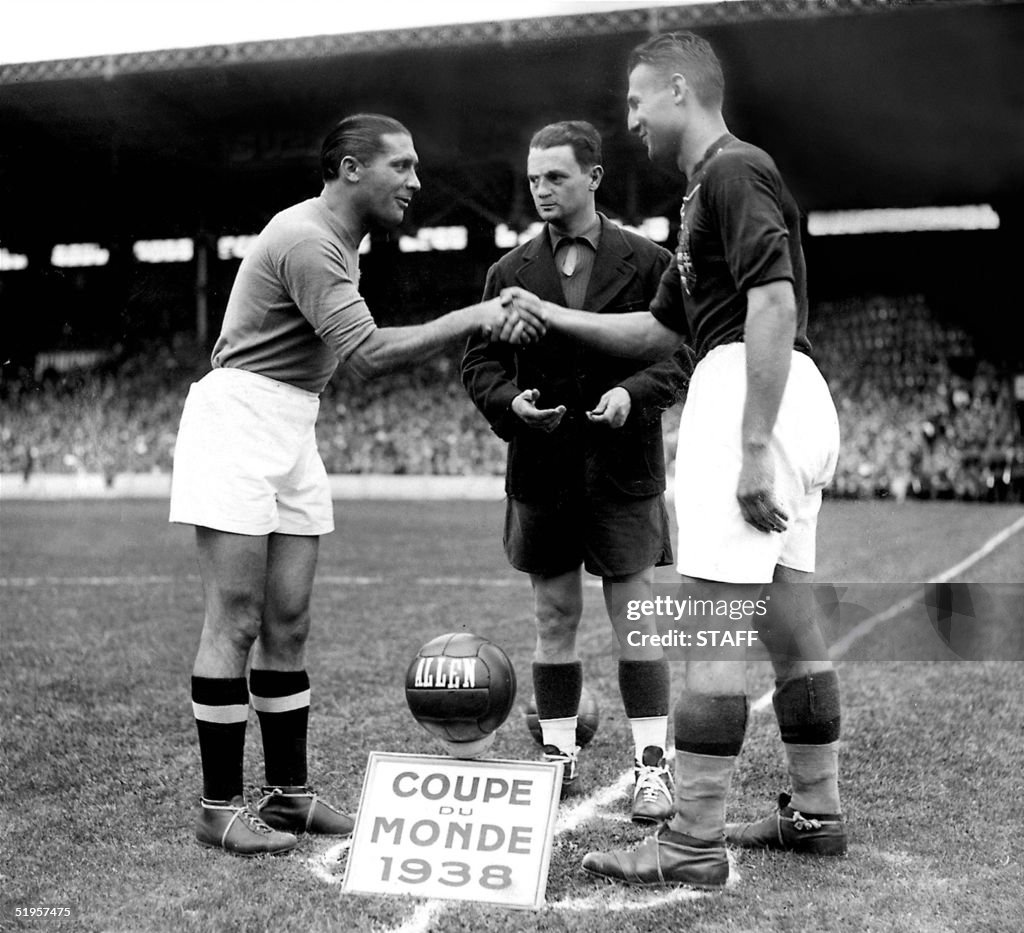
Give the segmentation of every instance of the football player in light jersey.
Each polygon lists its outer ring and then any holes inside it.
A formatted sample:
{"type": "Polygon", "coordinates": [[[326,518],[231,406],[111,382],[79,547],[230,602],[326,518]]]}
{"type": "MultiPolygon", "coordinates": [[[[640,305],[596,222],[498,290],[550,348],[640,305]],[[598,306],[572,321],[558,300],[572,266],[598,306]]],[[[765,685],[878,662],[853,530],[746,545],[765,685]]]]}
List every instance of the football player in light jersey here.
{"type": "Polygon", "coordinates": [[[310,694],[305,655],[310,623],[309,605],[320,536],[334,530],[331,494],[314,435],[320,393],[339,364],[366,378],[383,376],[477,333],[486,339],[529,340],[541,333],[495,299],[449,313],[422,325],[379,328],[359,292],[358,246],[371,227],[396,228],[420,187],[417,156],[410,132],[398,121],[381,115],[361,114],[341,120],[325,139],[321,154],[323,192],[275,215],[239,268],[212,357],[213,371],[191,387],[183,412],[175,452],[169,520],[195,525],[206,612],[194,666],[191,691],[202,763],[203,789],[196,828],[198,842],[242,855],[277,853],[293,849],[301,832],[350,834],[353,820],[320,799],[307,779],[306,741],[310,694]],[[267,784],[255,809],[243,797],[243,746],[250,702],[260,720],[267,784]]]}

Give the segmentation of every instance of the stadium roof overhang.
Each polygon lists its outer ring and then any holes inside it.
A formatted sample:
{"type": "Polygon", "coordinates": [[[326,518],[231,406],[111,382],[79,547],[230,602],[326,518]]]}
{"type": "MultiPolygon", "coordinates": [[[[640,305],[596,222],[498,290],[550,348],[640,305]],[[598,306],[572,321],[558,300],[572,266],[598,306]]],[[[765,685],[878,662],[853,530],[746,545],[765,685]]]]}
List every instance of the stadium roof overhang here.
{"type": "Polygon", "coordinates": [[[66,242],[255,231],[275,209],[319,190],[317,155],[323,133],[339,116],[363,109],[391,113],[412,128],[423,165],[424,186],[411,219],[416,225],[521,223],[533,217],[521,177],[528,135],[550,119],[586,118],[598,125],[606,140],[603,206],[628,220],[674,211],[679,181],[652,168],[624,128],[624,65],[629,49],[652,32],[696,28],[717,44],[728,80],[726,115],[732,130],[773,153],[805,209],[1004,202],[1019,210],[1024,181],[1024,5],[1000,0],[906,3],[871,0],[745,0],[731,2],[248,43],[0,67],[0,200],[0,240],[10,251],[66,242]]]}

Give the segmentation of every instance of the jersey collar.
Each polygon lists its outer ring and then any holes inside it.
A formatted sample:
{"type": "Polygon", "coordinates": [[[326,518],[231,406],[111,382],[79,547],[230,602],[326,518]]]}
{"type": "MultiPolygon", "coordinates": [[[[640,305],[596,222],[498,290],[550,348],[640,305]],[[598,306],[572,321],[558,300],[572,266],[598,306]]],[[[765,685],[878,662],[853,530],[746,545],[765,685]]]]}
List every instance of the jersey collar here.
{"type": "Polygon", "coordinates": [[[710,160],[716,156],[719,152],[737,138],[730,133],[726,133],[714,141],[705,152],[703,157],[694,168],[691,178],[696,178],[702,171],[710,160]]]}

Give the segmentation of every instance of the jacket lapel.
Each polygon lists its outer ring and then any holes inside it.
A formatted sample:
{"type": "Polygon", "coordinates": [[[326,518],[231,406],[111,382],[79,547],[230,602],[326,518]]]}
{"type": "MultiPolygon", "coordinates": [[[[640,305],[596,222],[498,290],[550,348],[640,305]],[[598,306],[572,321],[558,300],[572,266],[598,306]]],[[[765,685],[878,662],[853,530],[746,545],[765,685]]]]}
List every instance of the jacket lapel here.
{"type": "Polygon", "coordinates": [[[559,304],[564,304],[564,295],[552,252],[546,226],[543,231],[529,242],[523,253],[520,266],[516,269],[515,277],[518,284],[545,300],[552,301],[559,304]]]}
{"type": "Polygon", "coordinates": [[[604,215],[600,215],[602,225],[600,242],[588,288],[585,306],[590,311],[599,312],[605,309],[629,283],[638,272],[632,261],[633,250],[617,226],[610,223],[604,215]]]}
{"type": "MultiPolygon", "coordinates": [[[[585,303],[586,309],[595,312],[603,311],[632,280],[638,271],[632,260],[633,250],[619,228],[600,214],[602,227],[600,241],[589,283],[585,303]]],[[[550,245],[546,228],[530,242],[522,254],[521,263],[515,273],[516,283],[546,300],[564,304],[564,294],[550,245]]]]}

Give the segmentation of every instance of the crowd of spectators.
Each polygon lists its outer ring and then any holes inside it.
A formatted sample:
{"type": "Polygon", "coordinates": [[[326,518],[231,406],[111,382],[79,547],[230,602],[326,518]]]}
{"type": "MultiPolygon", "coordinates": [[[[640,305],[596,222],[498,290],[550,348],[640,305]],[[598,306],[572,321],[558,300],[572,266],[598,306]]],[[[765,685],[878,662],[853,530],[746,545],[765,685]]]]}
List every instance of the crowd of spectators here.
{"type": "Polygon", "coordinates": [[[329,473],[361,473],[449,475],[483,475],[504,473],[505,443],[495,435],[467,397],[459,378],[459,354],[442,355],[418,368],[367,383],[345,373],[335,376],[323,395],[317,429],[320,452],[329,473]]]}
{"type": "Polygon", "coordinates": [[[1024,486],[1024,446],[1010,372],[1001,372],[977,354],[972,339],[959,327],[939,323],[919,295],[900,299],[882,298],[821,304],[815,310],[811,335],[816,360],[829,382],[840,418],[841,444],[839,463],[831,494],[851,498],[880,496],[988,500],[1021,499],[1024,486]]]}
{"type": "MultiPolygon", "coordinates": [[[[920,297],[844,301],[819,305],[812,318],[813,353],[829,383],[839,411],[842,441],[839,469],[829,494],[842,497],[1024,499],[1024,444],[1009,374],[978,358],[970,338],[961,329],[938,322],[920,297]]],[[[97,369],[67,373],[5,372],[0,389],[0,473],[101,472],[110,483],[118,473],[169,472],[177,423],[188,386],[209,367],[204,354],[188,339],[115,354],[115,360],[97,369]]],[[[504,471],[505,447],[467,399],[458,379],[458,354],[453,351],[418,368],[367,384],[342,371],[324,393],[317,430],[320,450],[329,473],[470,475],[499,474],[504,471]]],[[[672,456],[678,411],[666,413],[666,448],[672,456]]]]}
{"type": "MultiPolygon", "coordinates": [[[[118,473],[170,472],[177,426],[188,386],[209,369],[205,354],[190,341],[178,339],[173,346],[157,345],[117,355],[116,361],[94,369],[63,373],[5,372],[0,389],[0,472],[31,477],[32,473],[100,473],[111,483],[118,473]]],[[[322,395],[317,431],[319,449],[329,473],[476,475],[504,472],[504,446],[469,402],[458,379],[458,353],[435,358],[420,367],[369,383],[340,371],[322,395]]]]}
{"type": "Polygon", "coordinates": [[[19,473],[28,481],[33,473],[101,473],[111,482],[117,473],[169,472],[171,465],[178,421],[188,385],[206,368],[190,350],[189,341],[178,341],[171,345],[154,344],[134,353],[114,348],[111,360],[96,368],[61,373],[51,369],[39,373],[26,369],[12,372],[5,369],[0,389],[0,473],[19,473]]]}

